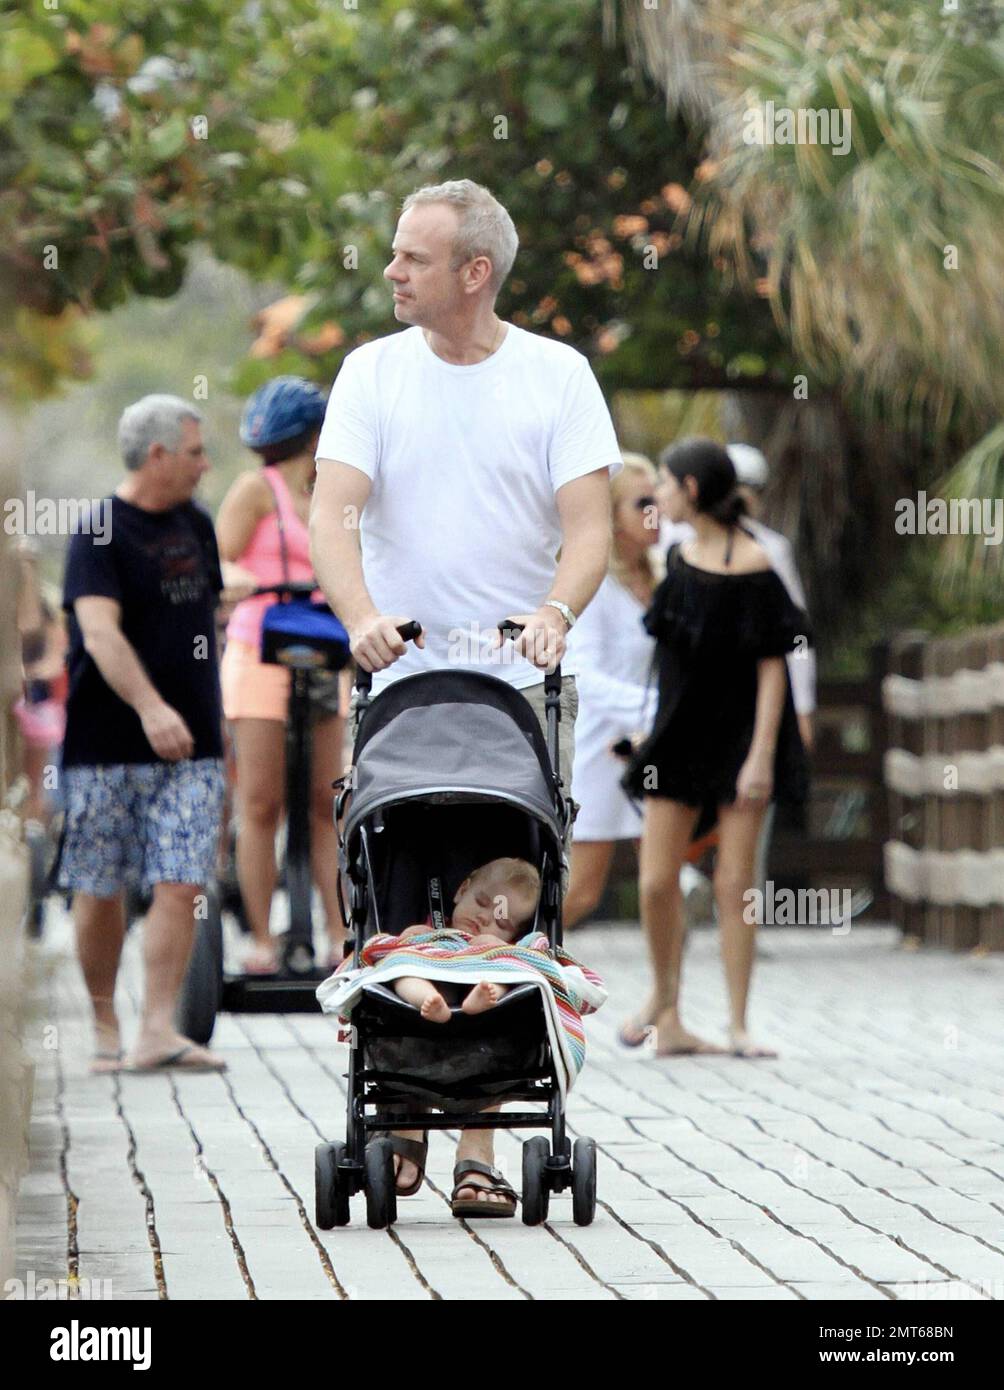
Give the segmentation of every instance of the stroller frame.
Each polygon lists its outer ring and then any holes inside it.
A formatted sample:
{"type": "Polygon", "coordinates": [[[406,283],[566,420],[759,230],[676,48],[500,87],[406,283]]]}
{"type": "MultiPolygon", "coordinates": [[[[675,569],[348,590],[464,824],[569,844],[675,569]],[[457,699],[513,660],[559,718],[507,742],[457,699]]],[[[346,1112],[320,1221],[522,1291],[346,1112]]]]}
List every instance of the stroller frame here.
{"type": "MultiPolygon", "coordinates": [[[[397,1195],[390,1132],[399,1130],[496,1129],[548,1129],[551,1137],[527,1140],[523,1150],[523,1221],[534,1225],[547,1218],[549,1195],[573,1188],[573,1213],[579,1225],[591,1222],[595,1209],[595,1145],[591,1139],[576,1139],[574,1150],[566,1131],[564,1098],[557,1074],[562,1063],[550,1045],[540,990],[533,984],[513,984],[493,1009],[473,1017],[453,1008],[450,1024],[430,1023],[386,985],[372,983],[352,1008],[348,1069],[345,1142],[320,1144],[315,1153],[317,1220],[323,1230],[349,1222],[349,1196],[365,1191],[369,1226],[388,1227],[397,1217],[397,1195]],[[407,1070],[407,1060],[426,1053],[441,1068],[444,1042],[456,1056],[459,1073],[482,1053],[501,1065],[484,1080],[465,1075],[415,1076],[407,1070]],[[485,1111],[484,1106],[523,1100],[544,1110],[485,1111]],[[417,1106],[437,1106],[438,1114],[417,1106]]],[[[356,778],[342,779],[337,805],[340,864],[349,888],[348,913],[355,964],[364,940],[376,932],[404,928],[392,884],[383,883],[383,904],[376,886],[383,845],[402,841],[380,833],[389,828],[408,831],[412,869],[417,862],[428,888],[433,921],[445,920],[445,873],[428,877],[423,850],[440,826],[460,826],[478,801],[491,803],[485,817],[494,815],[505,854],[523,833],[534,847],[542,885],[532,929],[545,932],[552,947],[561,945],[562,842],[574,811],[559,774],[560,666],[545,676],[546,742],[536,716],[520,695],[522,734],[536,748],[540,772],[546,768],[548,806],[538,797],[539,816],[527,811],[525,798],[481,793],[474,786],[443,792],[432,786],[414,785],[403,795],[378,796],[371,785],[355,794],[369,800],[342,821],[356,778]]],[[[356,680],[359,717],[354,764],[368,734],[367,715],[380,701],[370,697],[371,675],[359,669],[356,680]]],[[[514,691],[507,683],[481,673],[463,673],[491,698],[512,706],[514,691]]],[[[442,672],[406,677],[394,684],[400,693],[442,672]]]]}

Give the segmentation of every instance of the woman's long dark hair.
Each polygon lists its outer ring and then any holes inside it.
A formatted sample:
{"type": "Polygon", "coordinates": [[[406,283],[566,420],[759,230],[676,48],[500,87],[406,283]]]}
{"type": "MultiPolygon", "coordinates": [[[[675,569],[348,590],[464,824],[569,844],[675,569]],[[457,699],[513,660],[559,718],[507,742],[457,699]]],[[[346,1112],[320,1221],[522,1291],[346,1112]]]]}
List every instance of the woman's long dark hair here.
{"type": "Polygon", "coordinates": [[[709,438],[693,437],[668,446],[660,453],[659,464],[672,474],[681,485],[686,477],[693,476],[697,485],[696,510],[729,527],[737,526],[742,518],[748,514],[747,503],[738,490],[735,468],[725,448],[709,438]]]}

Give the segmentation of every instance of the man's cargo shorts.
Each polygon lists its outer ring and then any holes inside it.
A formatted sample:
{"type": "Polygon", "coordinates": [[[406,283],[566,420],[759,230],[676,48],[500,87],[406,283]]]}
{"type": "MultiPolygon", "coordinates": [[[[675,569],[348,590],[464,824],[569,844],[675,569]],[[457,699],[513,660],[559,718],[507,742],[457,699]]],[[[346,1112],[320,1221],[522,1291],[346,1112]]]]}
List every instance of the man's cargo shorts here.
{"type": "Polygon", "coordinates": [[[74,766],[62,773],[66,810],[58,877],[59,887],[108,898],[128,883],[146,890],[161,882],[203,884],[213,875],[219,839],[225,787],[222,759],[204,758],[168,763],[74,766]]]}

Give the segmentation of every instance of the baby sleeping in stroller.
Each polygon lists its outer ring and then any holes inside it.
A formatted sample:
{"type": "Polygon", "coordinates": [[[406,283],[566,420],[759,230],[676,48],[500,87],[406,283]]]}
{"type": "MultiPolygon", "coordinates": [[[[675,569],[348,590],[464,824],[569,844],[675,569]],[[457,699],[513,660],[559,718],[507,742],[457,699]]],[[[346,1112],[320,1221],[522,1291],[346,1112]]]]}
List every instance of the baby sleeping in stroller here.
{"type": "MultiPolygon", "coordinates": [[[[490,960],[485,960],[485,952],[514,943],[522,926],[532,920],[540,888],[539,872],[524,859],[497,859],[476,869],[461,886],[456,897],[449,930],[450,941],[444,940],[445,934],[431,929],[431,924],[409,926],[389,949],[406,940],[427,959],[446,954],[446,959],[478,959],[490,968],[490,960]],[[470,944],[453,950],[455,936],[462,935],[470,944]]],[[[446,1023],[451,1017],[450,1005],[431,980],[408,976],[397,979],[392,986],[399,996],[419,1008],[424,1019],[446,1023]]],[[[477,983],[464,998],[460,1008],[470,1015],[495,1006],[508,987],[485,978],[477,983]]],[[[371,946],[362,953],[379,959],[380,951],[372,952],[371,946]]],[[[377,937],[375,943],[386,939],[377,937]]]]}
{"type": "MultiPolygon", "coordinates": [[[[352,958],[344,960],[329,985],[344,973],[346,986],[351,975],[353,988],[344,995],[355,994],[365,979],[382,978],[401,998],[417,1007],[425,1020],[445,1024],[451,1019],[451,1006],[444,994],[459,986],[465,993],[460,1007],[465,1014],[481,1013],[495,1006],[510,986],[491,978],[493,972],[504,972],[514,966],[530,967],[543,975],[555,996],[566,1027],[597,1008],[606,996],[601,978],[559,947],[551,948],[544,932],[521,934],[534,917],[540,890],[540,876],[533,864],[519,858],[501,858],[487,862],[470,873],[457,890],[449,926],[436,929],[430,921],[408,927],[398,935],[378,934],[367,940],[360,953],[363,967],[352,970],[352,958]],[[403,973],[411,961],[422,974],[403,973]]],[[[329,1011],[340,1002],[337,992],[324,999],[329,1011]]],[[[581,1040],[581,1024],[575,1030],[581,1040]]]]}

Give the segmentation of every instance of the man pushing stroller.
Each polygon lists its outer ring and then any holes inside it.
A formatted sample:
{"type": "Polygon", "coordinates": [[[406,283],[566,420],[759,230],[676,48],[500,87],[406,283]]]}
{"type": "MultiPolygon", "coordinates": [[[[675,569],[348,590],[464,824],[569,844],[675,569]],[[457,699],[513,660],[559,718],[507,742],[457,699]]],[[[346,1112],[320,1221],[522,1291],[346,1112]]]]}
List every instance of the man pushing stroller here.
{"type": "MultiPolygon", "coordinates": [[[[494,314],[495,299],[514,262],[518,240],[511,218],[489,192],[466,179],[420,189],[405,201],[385,275],[394,287],[395,318],[410,328],[363,345],[346,357],[332,391],[317,451],[317,478],[311,516],[312,559],[324,592],[349,631],[353,656],[361,668],[374,673],[373,692],[410,673],[460,666],[486,670],[520,689],[545,724],[543,673],[562,659],[566,634],[606,574],[610,540],[609,477],[621,464],[610,414],[586,359],[569,346],[505,323],[494,314]],[[503,615],[523,624],[514,660],[506,660],[493,629],[503,615]],[[395,629],[410,618],[421,622],[424,636],[408,648],[395,629]]],[[[503,1215],[515,1214],[515,1200],[499,1186],[490,1129],[462,1131],[456,1159],[472,1163],[453,1209],[459,1216],[471,1202],[497,1203],[503,1215]]],[[[567,673],[561,690],[561,778],[569,788],[576,697],[574,673],[567,673]]],[[[422,1179],[419,1164],[398,1152],[397,1187],[403,1194],[422,1179]]]]}

